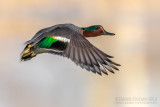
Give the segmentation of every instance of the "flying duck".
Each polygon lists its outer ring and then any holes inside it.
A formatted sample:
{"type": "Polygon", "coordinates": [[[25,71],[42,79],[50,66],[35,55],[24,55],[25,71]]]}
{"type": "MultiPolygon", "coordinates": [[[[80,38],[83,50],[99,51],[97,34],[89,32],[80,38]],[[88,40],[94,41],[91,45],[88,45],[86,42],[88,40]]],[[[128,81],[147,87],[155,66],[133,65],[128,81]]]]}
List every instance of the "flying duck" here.
{"type": "Polygon", "coordinates": [[[108,32],[100,25],[95,25],[87,27],[79,27],[75,25],[71,24],[58,24],[47,28],[45,28],[37,32],[32,39],[26,42],[25,41],[26,46],[21,54],[21,61],[26,61],[31,59],[37,55],[43,53],[48,53],[55,54],[66,57],[70,59],[82,68],[84,68],[89,71],[91,71],[100,75],[102,75],[102,72],[107,75],[108,75],[107,71],[114,73],[113,69],[118,70],[120,70],[115,66],[120,66],[120,64],[118,64],[110,60],[109,58],[113,58],[113,57],[103,52],[90,43],[85,37],[94,37],[102,35],[116,35],[113,33],[108,32]]]}

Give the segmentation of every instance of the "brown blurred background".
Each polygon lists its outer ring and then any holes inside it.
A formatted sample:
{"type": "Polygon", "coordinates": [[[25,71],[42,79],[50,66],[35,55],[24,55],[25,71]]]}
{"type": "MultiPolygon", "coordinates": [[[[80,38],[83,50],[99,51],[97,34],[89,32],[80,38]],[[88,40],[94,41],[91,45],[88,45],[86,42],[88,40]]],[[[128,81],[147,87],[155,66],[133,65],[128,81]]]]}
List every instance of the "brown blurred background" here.
{"type": "Polygon", "coordinates": [[[1,0],[0,3],[0,76],[0,107],[136,107],[160,107],[160,102],[160,57],[160,0],[33,0],[1,0]],[[87,26],[99,24],[103,26],[107,31],[115,33],[117,34],[113,37],[109,36],[103,36],[95,38],[89,38],[88,40],[106,53],[115,57],[114,61],[121,64],[120,70],[114,74],[109,73],[109,76],[104,75],[102,76],[96,75],[80,68],[66,58],[48,54],[39,55],[31,60],[26,62],[20,62],[20,54],[24,47],[24,42],[32,38],[33,35],[40,29],[61,23],[72,23],[78,26],[87,26]],[[145,103],[135,104],[136,100],[134,99],[132,104],[124,104],[129,100],[121,100],[121,103],[117,103],[117,98],[149,98],[152,97],[156,98],[155,103],[146,103],[150,100],[144,100],[145,103]]]}

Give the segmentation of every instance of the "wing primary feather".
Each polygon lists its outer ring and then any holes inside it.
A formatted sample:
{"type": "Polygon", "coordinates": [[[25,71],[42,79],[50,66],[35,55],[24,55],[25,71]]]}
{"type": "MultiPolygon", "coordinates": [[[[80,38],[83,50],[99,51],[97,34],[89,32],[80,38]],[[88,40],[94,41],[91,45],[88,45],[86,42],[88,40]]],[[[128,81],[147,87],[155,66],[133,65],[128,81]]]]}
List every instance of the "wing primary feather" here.
{"type": "Polygon", "coordinates": [[[114,58],[114,57],[107,54],[100,50],[94,46],[95,49],[97,50],[106,57],[110,58],[114,58]]]}
{"type": "Polygon", "coordinates": [[[98,50],[95,49],[96,52],[97,50],[97,54],[105,61],[105,63],[111,67],[116,70],[120,70],[118,68],[106,61],[107,60],[108,60],[112,63],[114,62],[105,57],[100,53],[99,54],[98,50]]]}
{"type": "Polygon", "coordinates": [[[84,69],[84,65],[83,64],[79,64],[80,67],[84,69]]]}
{"type": "Polygon", "coordinates": [[[94,67],[95,71],[99,74],[101,74],[100,68],[94,65],[94,67]]]}
{"type": "Polygon", "coordinates": [[[104,69],[100,67],[100,69],[104,74],[108,75],[107,71],[104,69]]]}
{"type": "Polygon", "coordinates": [[[93,68],[93,65],[99,66],[98,61],[97,63],[96,59],[90,50],[90,48],[87,44],[83,43],[83,44],[86,48],[85,47],[85,51],[91,63],[91,64],[93,68]]]}
{"type": "Polygon", "coordinates": [[[102,76],[102,73],[100,72],[95,72],[98,74],[101,76],[102,76]]]}
{"type": "Polygon", "coordinates": [[[108,74],[104,66],[102,65],[104,64],[98,63],[100,65],[99,69],[100,67],[100,71],[107,75],[108,75],[108,74]]]}
{"type": "Polygon", "coordinates": [[[121,65],[114,62],[107,58],[106,61],[107,61],[117,66],[121,66],[121,65]]]}
{"type": "MultiPolygon", "coordinates": [[[[109,62],[117,66],[121,66],[121,65],[116,63],[105,57],[99,53],[98,54],[98,49],[97,51],[95,47],[94,49],[95,51],[99,56],[99,58],[100,56],[102,60],[106,62],[102,64],[106,64],[105,63],[107,64],[109,62]],[[104,59],[103,60],[103,58],[104,58],[104,59]],[[108,61],[108,62],[107,63],[107,61],[108,61]]],[[[113,68],[117,69],[114,67],[113,67],[113,68]]]]}
{"type": "Polygon", "coordinates": [[[115,66],[114,65],[109,63],[109,62],[106,61],[108,65],[114,69],[119,71],[119,69],[115,66]]]}
{"type": "Polygon", "coordinates": [[[83,48],[82,49],[83,50],[83,56],[84,56],[86,63],[88,66],[92,66],[93,67],[93,65],[87,52],[87,47],[85,47],[85,45],[82,42],[81,45],[83,48]],[[85,48],[84,47],[85,47],[85,48]]]}
{"type": "Polygon", "coordinates": [[[77,42],[75,42],[77,46],[78,57],[77,60],[79,64],[84,63],[84,61],[82,55],[81,48],[79,47],[79,43],[77,42]],[[81,59],[81,57],[82,57],[82,58],[81,59]]]}
{"type": "MultiPolygon", "coordinates": [[[[76,54],[75,57],[76,55],[75,59],[78,61],[79,59],[79,63],[83,63],[81,62],[80,53],[81,48],[79,47],[84,47],[80,45],[82,44],[80,44],[76,42],[75,41],[75,45],[78,46],[76,48],[76,52],[78,52],[74,54],[76,54]]],[[[88,67],[88,63],[87,65],[84,65],[84,68],[89,71],[90,71],[90,68],[88,67]]],[[[85,58],[84,55],[83,57],[85,58]]],[[[83,53],[83,52],[82,51],[82,53],[83,53]]],[[[85,54],[85,53],[84,52],[84,54],[85,54]]],[[[82,56],[81,55],[81,57],[82,57],[82,56]]],[[[86,60],[85,61],[86,63],[86,60]]]]}
{"type": "MultiPolygon", "coordinates": [[[[78,42],[73,42],[78,45],[79,54],[80,58],[79,56],[80,63],[85,64],[83,65],[87,65],[85,55],[84,56],[85,53],[83,49],[84,48],[82,44],[78,42]]],[[[74,40],[73,39],[73,41],[74,41],[74,40]]],[[[76,46],[76,48],[77,48],[77,47],[76,46]]]]}
{"type": "Polygon", "coordinates": [[[90,70],[94,73],[96,73],[93,67],[90,67],[90,70]]]}
{"type": "Polygon", "coordinates": [[[80,45],[82,47],[83,55],[85,56],[83,56],[85,59],[86,64],[89,66],[90,66],[90,70],[93,72],[98,72],[99,76],[101,73],[99,68],[98,66],[97,68],[98,65],[99,66],[97,62],[97,65],[97,66],[96,65],[93,65],[89,55],[88,52],[87,48],[88,50],[88,48],[86,44],[82,42],[80,45]]]}
{"type": "Polygon", "coordinates": [[[83,54],[83,49],[79,48],[80,54],[79,52],[80,56],[81,57],[79,57],[81,62],[79,63],[86,64],[83,54]]]}
{"type": "Polygon", "coordinates": [[[109,67],[111,66],[105,65],[103,64],[106,69],[112,73],[114,73],[114,71],[109,67]]]}
{"type": "Polygon", "coordinates": [[[95,47],[92,47],[95,49],[93,50],[97,52],[96,53],[100,56],[98,57],[102,57],[100,58],[104,60],[107,59],[106,55],[102,53],[103,52],[99,50],[95,47]]]}
{"type": "Polygon", "coordinates": [[[87,48],[86,51],[87,54],[92,64],[92,67],[94,65],[99,66],[99,65],[91,50],[89,49],[91,48],[87,48]]]}
{"type": "Polygon", "coordinates": [[[106,57],[110,58],[114,58],[114,57],[107,54],[102,51],[96,47],[94,46],[95,49],[100,53],[106,57]]]}
{"type": "Polygon", "coordinates": [[[94,50],[94,48],[91,49],[93,50],[91,50],[94,56],[97,60],[99,62],[103,64],[105,64],[104,60],[99,56],[100,55],[96,53],[98,52],[94,50]]]}
{"type": "Polygon", "coordinates": [[[86,70],[90,71],[90,68],[87,66],[83,64],[78,64],[82,69],[86,69],[86,70]]]}
{"type": "Polygon", "coordinates": [[[89,66],[85,65],[84,64],[84,68],[89,71],[90,71],[90,70],[89,66]]]}

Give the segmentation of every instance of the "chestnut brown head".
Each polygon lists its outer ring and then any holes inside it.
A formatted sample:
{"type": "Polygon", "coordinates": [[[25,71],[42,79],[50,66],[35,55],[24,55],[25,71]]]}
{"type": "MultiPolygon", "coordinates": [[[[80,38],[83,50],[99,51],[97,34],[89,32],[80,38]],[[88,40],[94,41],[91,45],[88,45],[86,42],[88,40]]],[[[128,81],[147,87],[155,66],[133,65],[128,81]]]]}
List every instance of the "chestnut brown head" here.
{"type": "Polygon", "coordinates": [[[94,37],[102,35],[116,35],[113,33],[108,32],[105,30],[104,29],[101,25],[92,25],[94,26],[84,27],[80,28],[83,30],[83,36],[86,37],[94,37]]]}

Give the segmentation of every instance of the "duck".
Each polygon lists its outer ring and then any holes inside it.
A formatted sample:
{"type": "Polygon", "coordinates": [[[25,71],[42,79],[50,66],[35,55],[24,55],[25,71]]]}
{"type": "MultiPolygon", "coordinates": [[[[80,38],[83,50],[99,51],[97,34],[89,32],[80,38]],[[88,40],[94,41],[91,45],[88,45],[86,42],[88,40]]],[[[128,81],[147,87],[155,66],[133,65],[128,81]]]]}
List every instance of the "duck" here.
{"type": "Polygon", "coordinates": [[[120,64],[116,63],[109,58],[113,58],[113,56],[111,56],[105,53],[99,49],[89,42],[86,38],[91,37],[95,37],[103,35],[108,35],[112,36],[116,34],[112,33],[111,33],[107,31],[100,25],[94,25],[86,27],[79,27],[73,24],[67,23],[65,24],[59,24],[49,27],[42,29],[35,34],[32,39],[26,42],[25,43],[25,47],[21,54],[21,61],[26,61],[31,59],[37,56],[38,54],[47,53],[53,54],[65,57],[72,60],[74,63],[82,68],[92,72],[96,74],[102,75],[102,73],[108,75],[108,71],[112,73],[116,72],[115,71],[115,70],[119,70],[117,66],[121,66],[120,64]]]}

